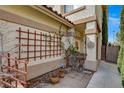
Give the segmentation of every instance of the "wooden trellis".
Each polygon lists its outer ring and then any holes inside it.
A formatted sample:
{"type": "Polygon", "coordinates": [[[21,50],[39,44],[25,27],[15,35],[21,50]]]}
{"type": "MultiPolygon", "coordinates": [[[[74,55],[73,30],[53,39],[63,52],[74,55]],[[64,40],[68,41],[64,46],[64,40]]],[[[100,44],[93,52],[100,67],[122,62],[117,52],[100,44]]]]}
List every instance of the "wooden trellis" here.
{"type": "Polygon", "coordinates": [[[27,67],[28,61],[23,61],[25,60],[21,61],[23,60],[18,60],[17,58],[10,55],[10,53],[6,54],[8,55],[3,54],[5,55],[0,55],[2,58],[3,60],[4,58],[4,62],[7,61],[7,63],[4,63],[1,67],[1,72],[5,74],[6,74],[5,76],[4,75],[0,78],[2,78],[0,81],[4,86],[5,87],[10,87],[15,88],[20,86],[18,85],[22,85],[24,87],[28,86],[27,85],[27,67]],[[8,78],[6,75],[10,75],[11,76],[8,76],[8,78]]]}
{"type": "Polygon", "coordinates": [[[19,51],[18,49],[19,59],[26,59],[28,60],[32,58],[35,60],[37,59],[35,58],[40,58],[40,59],[49,57],[53,57],[62,55],[61,39],[61,37],[60,36],[55,34],[53,35],[50,34],[52,33],[42,33],[44,32],[37,33],[37,31],[31,32],[30,30],[29,32],[29,28],[27,31],[20,30],[22,29],[20,27],[19,30],[16,30],[18,33],[19,34],[18,37],[15,38],[18,39],[19,43],[20,44],[17,44],[19,51]],[[20,56],[24,53],[27,53],[27,57],[24,57],[20,56]],[[26,47],[27,47],[27,51],[20,50],[25,47],[26,47]],[[27,41],[27,44],[23,44],[22,42],[23,40],[27,41]],[[30,47],[34,47],[34,50],[29,50],[30,47]],[[34,56],[30,56],[30,53],[34,53],[34,56]],[[28,37],[23,37],[22,34],[24,34],[28,37]],[[30,37],[30,35],[34,35],[34,37],[30,37]],[[31,43],[30,45],[30,41],[32,41],[35,43],[31,43]],[[36,44],[39,42],[41,44],[36,44]],[[36,38],[39,37],[41,38],[36,38]],[[41,48],[38,48],[39,47],[41,48]]]}

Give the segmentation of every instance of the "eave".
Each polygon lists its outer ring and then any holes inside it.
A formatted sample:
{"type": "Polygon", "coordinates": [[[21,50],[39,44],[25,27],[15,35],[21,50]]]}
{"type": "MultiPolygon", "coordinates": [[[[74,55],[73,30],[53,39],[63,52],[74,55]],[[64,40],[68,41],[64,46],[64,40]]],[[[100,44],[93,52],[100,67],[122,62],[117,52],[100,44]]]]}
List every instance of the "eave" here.
{"type": "Polygon", "coordinates": [[[73,23],[64,17],[60,14],[59,14],[55,11],[54,11],[48,7],[47,6],[39,5],[32,5],[34,6],[29,6],[45,14],[58,21],[69,27],[73,27],[75,25],[73,23]]]}

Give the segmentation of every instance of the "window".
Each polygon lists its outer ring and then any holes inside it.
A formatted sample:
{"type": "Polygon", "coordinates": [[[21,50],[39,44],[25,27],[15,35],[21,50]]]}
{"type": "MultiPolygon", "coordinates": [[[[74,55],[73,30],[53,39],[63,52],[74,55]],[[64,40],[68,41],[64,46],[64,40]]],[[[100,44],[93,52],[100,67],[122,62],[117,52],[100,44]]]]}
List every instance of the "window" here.
{"type": "Polygon", "coordinates": [[[82,6],[80,5],[65,5],[64,8],[64,13],[68,13],[75,9],[79,8],[80,7],[82,6]]]}

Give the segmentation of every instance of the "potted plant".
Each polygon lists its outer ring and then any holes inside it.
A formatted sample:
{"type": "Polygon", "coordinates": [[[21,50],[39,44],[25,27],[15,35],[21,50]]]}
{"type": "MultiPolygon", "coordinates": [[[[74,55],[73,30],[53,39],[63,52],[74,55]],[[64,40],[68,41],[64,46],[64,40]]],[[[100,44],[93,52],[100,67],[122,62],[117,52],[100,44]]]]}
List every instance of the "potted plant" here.
{"type": "Polygon", "coordinates": [[[62,78],[64,78],[65,74],[65,70],[64,69],[60,69],[59,73],[59,77],[62,78]]]}
{"type": "Polygon", "coordinates": [[[72,67],[74,64],[75,64],[77,55],[78,53],[76,47],[75,47],[72,45],[70,45],[69,49],[70,53],[69,60],[71,62],[69,62],[72,67]]]}
{"type": "Polygon", "coordinates": [[[66,66],[67,68],[72,64],[69,62],[74,61],[76,60],[77,50],[75,46],[74,48],[74,46],[70,44],[70,46],[66,49],[64,49],[65,54],[66,66]]]}
{"type": "Polygon", "coordinates": [[[59,82],[59,78],[58,74],[54,73],[52,73],[52,75],[50,77],[50,82],[53,84],[55,84],[59,82]]]}

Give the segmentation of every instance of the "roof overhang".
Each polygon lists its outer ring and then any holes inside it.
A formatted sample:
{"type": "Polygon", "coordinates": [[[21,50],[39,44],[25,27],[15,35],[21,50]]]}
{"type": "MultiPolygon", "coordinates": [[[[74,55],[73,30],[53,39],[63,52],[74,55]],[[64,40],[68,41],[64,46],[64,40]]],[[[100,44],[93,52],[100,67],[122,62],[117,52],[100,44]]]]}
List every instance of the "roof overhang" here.
{"type": "Polygon", "coordinates": [[[61,14],[59,14],[55,11],[54,11],[51,9],[45,6],[41,5],[32,5],[34,6],[29,6],[45,14],[58,21],[69,27],[73,27],[74,25],[72,22],[65,18],[66,17],[61,16],[61,14]]]}
{"type": "Polygon", "coordinates": [[[84,18],[74,21],[73,23],[76,25],[82,24],[94,21],[96,21],[97,17],[96,19],[96,16],[91,16],[89,17],[84,18]]]}

